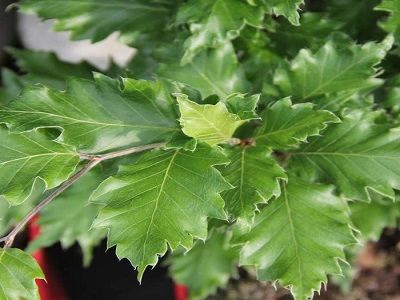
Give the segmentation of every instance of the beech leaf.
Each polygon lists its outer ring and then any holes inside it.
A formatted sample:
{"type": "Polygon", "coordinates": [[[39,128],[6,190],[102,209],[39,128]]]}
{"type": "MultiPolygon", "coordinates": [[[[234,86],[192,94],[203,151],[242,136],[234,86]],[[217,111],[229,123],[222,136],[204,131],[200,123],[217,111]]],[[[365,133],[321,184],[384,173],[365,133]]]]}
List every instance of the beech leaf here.
{"type": "Polygon", "coordinates": [[[322,283],[327,283],[327,273],[340,274],[341,272],[337,259],[345,260],[344,247],[356,242],[349,226],[350,221],[346,213],[347,208],[345,202],[333,195],[331,187],[306,183],[289,176],[289,183],[283,185],[283,190],[280,197],[271,201],[255,218],[252,230],[234,241],[244,243],[241,253],[241,265],[255,265],[258,271],[259,279],[264,280],[278,281],[282,286],[290,288],[295,299],[305,300],[312,296],[314,291],[319,291],[322,283]]]}
{"type": "Polygon", "coordinates": [[[180,123],[182,127],[182,131],[188,136],[198,139],[212,146],[222,143],[228,142],[237,128],[246,122],[246,120],[242,120],[236,115],[229,112],[226,106],[223,102],[219,102],[215,105],[203,104],[205,105],[198,104],[189,100],[187,96],[182,94],[176,94],[181,115],[180,119],[180,123]]]}
{"type": "Polygon", "coordinates": [[[199,144],[194,152],[180,149],[162,150],[154,151],[145,155],[135,164],[121,166],[118,174],[105,180],[92,194],[91,201],[105,205],[94,223],[95,227],[109,227],[108,246],[117,245],[116,253],[119,258],[128,258],[138,270],[138,276],[140,280],[147,266],[157,264],[158,256],[165,254],[168,248],[167,244],[174,250],[180,245],[188,249],[192,248],[194,236],[204,240],[207,236],[207,218],[227,219],[223,209],[224,203],[219,193],[231,187],[213,166],[228,163],[227,159],[219,151],[208,146],[199,144]]]}

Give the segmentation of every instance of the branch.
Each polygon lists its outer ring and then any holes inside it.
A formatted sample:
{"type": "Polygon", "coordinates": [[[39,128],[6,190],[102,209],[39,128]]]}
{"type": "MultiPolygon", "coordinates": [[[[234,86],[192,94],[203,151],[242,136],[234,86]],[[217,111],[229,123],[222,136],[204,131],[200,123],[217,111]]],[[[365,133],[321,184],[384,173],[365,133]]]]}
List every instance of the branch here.
{"type": "Polygon", "coordinates": [[[0,239],[0,243],[5,243],[3,248],[10,248],[16,236],[26,225],[32,218],[64,191],[92,169],[97,165],[103,161],[124,156],[131,154],[140,152],[151,149],[164,147],[165,143],[155,143],[157,144],[152,144],[134,147],[130,148],[105,154],[97,155],[89,155],[85,154],[81,155],[81,159],[89,160],[89,162],[85,165],[77,172],[75,173],[59,186],[41,202],[28,213],[14,228],[11,232],[4,237],[0,239]]]}

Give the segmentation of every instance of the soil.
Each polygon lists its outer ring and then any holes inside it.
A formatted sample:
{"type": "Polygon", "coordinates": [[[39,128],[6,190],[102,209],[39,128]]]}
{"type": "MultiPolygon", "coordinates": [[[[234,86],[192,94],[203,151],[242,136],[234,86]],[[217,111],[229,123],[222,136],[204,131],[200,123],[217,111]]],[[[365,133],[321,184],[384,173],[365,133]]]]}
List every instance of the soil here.
{"type": "MultiPolygon", "coordinates": [[[[386,229],[378,242],[368,242],[358,254],[355,265],[355,274],[348,293],[341,291],[340,287],[330,282],[329,283],[326,290],[315,296],[313,300],[400,300],[400,230],[396,229],[386,229]]],[[[281,288],[275,289],[270,283],[261,283],[256,280],[250,275],[242,270],[239,270],[239,279],[231,280],[226,290],[219,290],[216,295],[208,298],[208,300],[289,300],[293,299],[285,289],[281,288]]]]}

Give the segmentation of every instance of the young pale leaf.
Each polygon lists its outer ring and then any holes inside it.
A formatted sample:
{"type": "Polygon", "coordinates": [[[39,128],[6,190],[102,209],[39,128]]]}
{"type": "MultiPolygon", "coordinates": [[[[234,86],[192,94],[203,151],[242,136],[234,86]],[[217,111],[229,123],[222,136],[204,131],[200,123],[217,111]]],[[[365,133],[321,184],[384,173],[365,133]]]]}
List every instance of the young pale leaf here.
{"type": "Polygon", "coordinates": [[[180,149],[154,151],[145,155],[135,164],[122,166],[118,174],[105,180],[92,194],[91,201],[106,205],[101,211],[93,226],[109,228],[108,246],[117,245],[117,255],[121,258],[128,258],[138,269],[140,280],[147,266],[157,264],[157,255],[163,255],[167,250],[167,243],[173,249],[181,245],[187,249],[192,247],[194,236],[204,240],[207,235],[207,217],[227,219],[223,209],[224,203],[219,193],[231,187],[213,166],[227,163],[226,157],[217,150],[201,144],[193,152],[180,149]]]}
{"type": "Polygon", "coordinates": [[[262,115],[263,123],[262,127],[257,132],[255,137],[257,142],[271,147],[275,149],[286,149],[290,147],[297,146],[300,142],[304,142],[308,136],[318,135],[320,131],[327,127],[327,123],[336,122],[340,122],[340,119],[330,112],[325,110],[314,110],[312,103],[305,103],[292,105],[290,98],[285,98],[274,103],[271,107],[266,109],[262,115]]]}
{"type": "Polygon", "coordinates": [[[278,0],[247,0],[247,2],[252,3],[263,6],[267,11],[276,15],[282,15],[286,17],[293,25],[300,25],[299,21],[300,17],[298,12],[300,5],[304,3],[304,0],[288,0],[284,1],[278,0]]]}
{"type": "Polygon", "coordinates": [[[209,295],[215,292],[217,288],[224,287],[227,283],[230,277],[236,275],[235,265],[239,259],[239,251],[238,247],[232,248],[227,242],[227,233],[220,230],[214,230],[206,241],[197,241],[189,252],[179,251],[173,254],[169,261],[171,274],[176,282],[186,285],[189,290],[189,297],[193,300],[200,300],[204,299],[209,295]]]}
{"type": "Polygon", "coordinates": [[[274,82],[281,90],[284,96],[293,96],[293,101],[305,101],[311,98],[328,93],[334,93],[346,91],[354,91],[374,87],[382,83],[381,79],[375,78],[378,74],[377,70],[375,66],[380,63],[392,46],[393,38],[390,36],[381,43],[370,42],[361,46],[357,45],[352,45],[344,49],[341,47],[335,47],[334,41],[328,41],[315,55],[306,49],[301,50],[297,56],[290,64],[290,71],[286,73],[282,68],[275,75],[274,82]]]}
{"type": "Polygon", "coordinates": [[[33,258],[19,249],[0,249],[0,281],[1,285],[0,292],[0,299],[5,300],[23,299],[32,300],[38,300],[40,299],[37,287],[35,283],[35,279],[44,279],[44,275],[33,258]]]}
{"type": "Polygon", "coordinates": [[[253,119],[257,118],[256,111],[257,106],[260,96],[259,94],[249,96],[244,94],[237,93],[229,96],[224,102],[230,112],[235,114],[239,116],[241,120],[248,119],[253,119]]]}
{"type": "Polygon", "coordinates": [[[398,0],[383,0],[376,8],[376,10],[384,11],[390,13],[390,15],[386,20],[381,22],[380,24],[383,29],[388,32],[393,33],[394,36],[397,43],[399,43],[400,41],[400,1],[398,0]]]}
{"type": "Polygon", "coordinates": [[[262,23],[264,16],[264,12],[262,8],[250,5],[244,1],[230,0],[190,0],[179,8],[177,19],[177,23],[189,23],[192,35],[185,43],[186,50],[182,60],[184,64],[190,62],[197,54],[203,50],[225,42],[226,39],[233,38],[240,34],[240,30],[247,24],[256,27],[262,27],[262,23]]]}
{"type": "Polygon", "coordinates": [[[332,125],[325,131],[323,136],[313,138],[299,150],[291,153],[294,162],[306,169],[310,167],[316,168],[324,177],[328,177],[349,199],[370,200],[369,189],[394,199],[394,193],[393,188],[400,189],[400,128],[390,129],[388,125],[375,124],[376,114],[370,114],[354,111],[346,116],[342,123],[332,125]]]}
{"type": "Polygon", "coordinates": [[[318,291],[322,283],[327,281],[326,273],[341,273],[337,259],[346,259],[343,250],[346,245],[356,242],[349,226],[350,221],[345,212],[347,208],[345,202],[333,195],[331,187],[305,183],[295,178],[289,178],[289,184],[283,186],[282,196],[273,200],[256,216],[252,230],[234,242],[244,242],[241,254],[241,264],[257,266],[259,278],[263,280],[279,281],[282,286],[289,287],[295,299],[305,300],[312,296],[314,291],[318,291]]]}
{"type": "Polygon", "coordinates": [[[181,116],[179,120],[182,127],[182,131],[188,136],[198,139],[212,146],[229,141],[237,128],[247,121],[246,120],[242,120],[236,115],[229,112],[223,102],[219,102],[215,105],[203,104],[205,105],[198,104],[189,100],[187,96],[183,94],[176,94],[181,116]]]}
{"type": "Polygon", "coordinates": [[[88,203],[89,198],[94,189],[98,186],[102,179],[102,176],[93,171],[91,171],[60,196],[42,211],[39,221],[41,228],[40,235],[33,241],[29,245],[26,251],[31,253],[40,248],[47,247],[59,241],[64,248],[70,247],[77,241],[81,247],[84,255],[84,264],[87,265],[91,262],[93,248],[99,244],[102,239],[106,237],[106,231],[102,229],[92,229],[90,228],[95,218],[99,212],[101,206],[88,203]]]}
{"type": "Polygon", "coordinates": [[[214,49],[207,50],[198,55],[189,63],[183,66],[177,60],[175,63],[161,64],[157,72],[159,76],[169,80],[181,82],[199,91],[203,98],[216,94],[222,99],[224,99],[233,93],[246,92],[249,88],[249,84],[245,78],[243,71],[239,66],[234,50],[230,42],[227,42],[214,49]]]}
{"type": "Polygon", "coordinates": [[[0,194],[4,196],[11,205],[16,205],[20,204],[26,200],[32,192],[33,184],[40,178],[46,183],[46,189],[54,188],[66,180],[75,169],[79,161],[79,156],[72,148],[50,140],[44,135],[36,131],[27,132],[19,134],[12,134],[3,128],[0,131],[0,194]]]}
{"type": "Polygon", "coordinates": [[[271,156],[271,150],[262,146],[255,147],[235,147],[224,149],[230,161],[229,165],[219,167],[219,169],[228,182],[232,184],[235,188],[221,193],[226,204],[225,208],[231,216],[245,220],[250,222],[255,214],[256,208],[256,204],[261,203],[266,203],[271,197],[280,195],[280,190],[279,179],[286,179],[286,175],[284,171],[271,156]]]}
{"type": "Polygon", "coordinates": [[[377,195],[372,198],[370,203],[362,202],[360,201],[350,202],[350,214],[352,222],[357,230],[359,230],[361,234],[361,238],[366,241],[371,239],[377,241],[379,239],[385,227],[390,227],[395,228],[400,217],[400,202],[385,199],[381,196],[377,195]]]}
{"type": "Polygon", "coordinates": [[[57,19],[54,28],[57,31],[71,31],[71,39],[90,39],[93,43],[104,39],[111,34],[118,31],[124,37],[128,39],[138,32],[149,34],[159,35],[165,29],[170,17],[174,14],[175,6],[175,1],[171,0],[162,1],[156,0],[116,0],[112,1],[104,0],[88,0],[84,1],[66,0],[57,0],[53,1],[43,0],[24,0],[19,3],[20,8],[23,12],[30,13],[34,13],[43,19],[57,19]]]}
{"type": "Polygon", "coordinates": [[[176,114],[172,98],[159,82],[141,81],[130,79],[124,79],[122,89],[119,82],[102,75],[96,74],[94,82],[82,79],[69,79],[67,91],[62,92],[41,86],[34,86],[26,88],[20,98],[5,107],[0,107],[0,119],[10,124],[12,130],[17,131],[27,130],[37,127],[62,127],[63,132],[59,139],[65,143],[76,147],[87,152],[98,152],[116,148],[146,144],[163,140],[171,136],[177,129],[176,114]]]}

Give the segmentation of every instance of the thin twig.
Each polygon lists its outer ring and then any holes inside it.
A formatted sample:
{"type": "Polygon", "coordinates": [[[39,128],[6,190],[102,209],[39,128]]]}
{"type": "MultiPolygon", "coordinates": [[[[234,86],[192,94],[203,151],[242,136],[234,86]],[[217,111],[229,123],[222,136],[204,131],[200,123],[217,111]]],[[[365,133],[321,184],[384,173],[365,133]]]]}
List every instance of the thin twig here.
{"type": "Polygon", "coordinates": [[[165,143],[155,143],[157,144],[152,144],[134,147],[130,148],[105,154],[95,155],[80,155],[81,159],[89,160],[89,162],[78,171],[71,176],[29,212],[14,228],[11,232],[4,237],[0,239],[0,243],[5,243],[3,248],[9,248],[12,244],[16,236],[26,225],[32,218],[64,191],[92,169],[97,165],[103,161],[115,158],[124,156],[135,153],[140,152],[151,149],[164,147],[165,143]]]}

